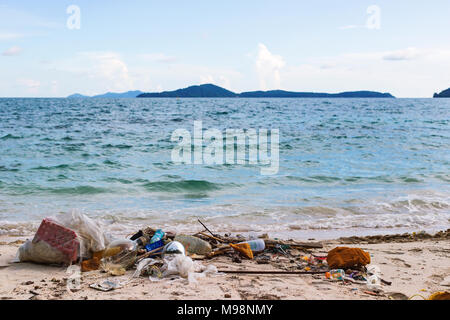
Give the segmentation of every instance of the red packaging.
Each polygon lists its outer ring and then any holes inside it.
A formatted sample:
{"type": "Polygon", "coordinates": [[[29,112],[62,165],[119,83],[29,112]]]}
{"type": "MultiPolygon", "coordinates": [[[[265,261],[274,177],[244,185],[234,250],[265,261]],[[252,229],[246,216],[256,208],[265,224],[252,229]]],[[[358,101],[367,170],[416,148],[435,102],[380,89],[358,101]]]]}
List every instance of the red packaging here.
{"type": "Polygon", "coordinates": [[[46,218],[42,222],[33,240],[33,243],[38,243],[36,242],[43,241],[47,243],[47,244],[63,253],[63,255],[67,257],[67,261],[69,264],[77,261],[78,255],[80,248],[80,243],[76,234],[73,230],[64,227],[55,222],[50,219],[46,218]]]}

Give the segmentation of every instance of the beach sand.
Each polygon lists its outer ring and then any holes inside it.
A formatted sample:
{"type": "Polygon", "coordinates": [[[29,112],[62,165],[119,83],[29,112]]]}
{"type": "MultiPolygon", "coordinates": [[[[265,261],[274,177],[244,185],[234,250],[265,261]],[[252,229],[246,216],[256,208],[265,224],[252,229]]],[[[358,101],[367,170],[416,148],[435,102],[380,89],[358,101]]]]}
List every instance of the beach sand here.
{"type": "MultiPolygon", "coordinates": [[[[214,300],[306,300],[340,299],[353,300],[381,300],[399,298],[390,293],[400,293],[407,297],[417,294],[427,297],[437,291],[450,291],[450,230],[432,236],[388,236],[353,238],[323,241],[324,248],[311,250],[313,254],[325,256],[329,250],[338,246],[359,247],[371,254],[372,264],[380,266],[382,279],[393,282],[391,286],[383,285],[383,292],[377,295],[368,294],[366,286],[361,284],[336,282],[326,279],[324,274],[310,275],[240,275],[220,274],[199,279],[197,283],[190,284],[184,279],[175,280],[165,279],[159,282],[151,282],[147,276],[133,279],[123,287],[109,292],[103,292],[92,289],[88,285],[108,279],[125,282],[129,280],[134,271],[130,269],[124,276],[113,277],[99,271],[82,274],[80,290],[72,291],[67,289],[66,282],[68,277],[67,268],[27,263],[11,263],[19,247],[26,238],[5,236],[0,237],[0,299],[5,300],[13,299],[24,300],[32,299],[39,300],[102,300],[107,299],[136,300],[195,300],[199,299],[214,300]]],[[[230,257],[224,256],[198,262],[204,264],[213,264],[220,270],[280,270],[295,261],[291,258],[275,255],[270,264],[258,264],[254,261],[242,259],[242,263],[233,263],[230,257]]]]}

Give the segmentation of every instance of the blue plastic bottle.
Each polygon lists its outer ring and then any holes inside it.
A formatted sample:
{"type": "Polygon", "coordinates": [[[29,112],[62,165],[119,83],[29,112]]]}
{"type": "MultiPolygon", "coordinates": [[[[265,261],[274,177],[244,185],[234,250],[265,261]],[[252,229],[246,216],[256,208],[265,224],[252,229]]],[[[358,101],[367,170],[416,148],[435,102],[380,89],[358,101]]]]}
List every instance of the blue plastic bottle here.
{"type": "Polygon", "coordinates": [[[150,244],[152,244],[159,241],[164,237],[165,233],[160,229],[158,229],[153,236],[150,241],[150,244]]]}

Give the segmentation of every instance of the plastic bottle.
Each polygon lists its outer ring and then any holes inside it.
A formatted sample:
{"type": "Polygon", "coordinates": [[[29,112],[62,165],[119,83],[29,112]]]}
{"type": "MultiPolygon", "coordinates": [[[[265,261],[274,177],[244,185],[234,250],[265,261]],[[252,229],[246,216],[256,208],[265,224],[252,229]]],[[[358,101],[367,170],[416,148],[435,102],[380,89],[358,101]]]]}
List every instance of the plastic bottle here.
{"type": "Polygon", "coordinates": [[[249,244],[252,251],[255,252],[259,252],[264,251],[265,247],[265,243],[264,240],[260,239],[256,240],[252,240],[243,242],[241,243],[247,243],[249,244]]]}
{"type": "Polygon", "coordinates": [[[379,277],[377,275],[373,275],[369,277],[368,276],[367,283],[367,288],[370,290],[376,291],[380,291],[382,289],[381,285],[381,281],[379,277]]]}
{"type": "Polygon", "coordinates": [[[159,241],[149,244],[145,245],[145,250],[146,248],[147,252],[155,250],[164,246],[164,242],[163,240],[159,240],[159,241]]]}
{"type": "Polygon", "coordinates": [[[164,237],[165,233],[160,229],[158,229],[154,234],[150,241],[150,244],[152,244],[159,241],[164,237]]]}

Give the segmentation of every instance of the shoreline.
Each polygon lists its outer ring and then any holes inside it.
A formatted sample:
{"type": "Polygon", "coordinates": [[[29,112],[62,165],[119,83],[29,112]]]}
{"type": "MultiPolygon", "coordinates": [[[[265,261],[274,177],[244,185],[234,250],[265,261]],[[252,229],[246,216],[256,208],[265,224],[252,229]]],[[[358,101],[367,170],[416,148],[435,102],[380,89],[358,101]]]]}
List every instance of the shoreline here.
{"type": "MultiPolygon", "coordinates": [[[[376,295],[368,294],[364,284],[346,283],[328,281],[323,274],[311,275],[278,275],[274,276],[256,275],[240,275],[222,274],[204,277],[190,284],[184,279],[176,280],[164,279],[158,282],[153,282],[147,277],[134,278],[122,288],[107,292],[93,290],[89,285],[105,279],[122,282],[129,280],[135,270],[129,270],[124,276],[112,277],[97,271],[82,274],[80,290],[71,291],[67,289],[66,283],[70,274],[67,268],[26,263],[11,263],[19,247],[24,242],[24,237],[0,236],[0,300],[102,300],[106,299],[135,300],[312,300],[382,300],[409,297],[418,294],[427,297],[437,291],[450,291],[450,229],[433,235],[426,233],[368,236],[364,237],[342,237],[338,239],[322,241],[324,248],[307,250],[311,253],[324,256],[330,250],[338,246],[358,247],[370,253],[372,264],[380,266],[382,278],[392,282],[391,286],[383,285],[383,293],[376,295]]],[[[196,261],[206,266],[211,264],[222,270],[291,270],[297,259],[280,255],[271,255],[270,264],[259,264],[254,260],[242,260],[241,264],[232,262],[230,257],[221,256],[206,260],[196,261]]],[[[306,252],[298,252],[299,257],[306,252]]]]}
{"type": "MultiPolygon", "coordinates": [[[[375,228],[361,227],[337,228],[333,229],[311,228],[300,229],[292,228],[272,231],[265,229],[261,230],[256,227],[249,228],[239,224],[234,226],[215,224],[205,220],[210,228],[216,232],[238,234],[245,236],[249,236],[257,234],[267,234],[271,237],[285,240],[292,239],[296,239],[302,241],[310,240],[325,241],[329,241],[345,237],[357,236],[359,237],[400,234],[409,233],[419,233],[423,232],[431,234],[446,230],[450,227],[441,225],[422,227],[394,227],[390,228],[380,227],[375,228]]],[[[21,221],[2,221],[6,224],[0,227],[0,237],[9,237],[13,238],[22,237],[33,237],[42,220],[45,216],[37,220],[21,221]]],[[[152,225],[151,221],[139,220],[130,224],[128,220],[124,228],[121,221],[107,220],[103,220],[102,224],[112,236],[123,237],[124,235],[133,233],[144,225],[152,225]]],[[[188,224],[181,224],[176,221],[175,226],[169,222],[162,224],[158,224],[162,229],[178,233],[189,233],[195,230],[201,231],[201,227],[196,221],[188,224]]]]}

